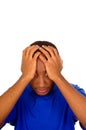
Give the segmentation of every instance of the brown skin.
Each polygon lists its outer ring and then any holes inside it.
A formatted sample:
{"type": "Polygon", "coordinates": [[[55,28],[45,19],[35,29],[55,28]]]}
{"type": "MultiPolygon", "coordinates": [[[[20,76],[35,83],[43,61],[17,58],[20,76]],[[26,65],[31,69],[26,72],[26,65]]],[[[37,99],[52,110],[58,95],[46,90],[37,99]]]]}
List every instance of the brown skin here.
{"type": "Polygon", "coordinates": [[[36,72],[34,77],[31,81],[30,84],[35,92],[39,95],[42,95],[40,96],[48,94],[52,89],[53,87],[53,81],[50,79],[49,78],[47,74],[46,69],[44,64],[40,59],[39,57],[37,60],[36,72]]]}
{"type": "Polygon", "coordinates": [[[58,54],[57,50],[50,46],[46,47],[49,48],[47,51],[40,47],[39,49],[42,53],[40,54],[38,59],[37,60],[36,72],[34,77],[31,81],[30,83],[34,91],[39,95],[45,95],[49,93],[52,89],[53,87],[53,82],[54,84],[53,79],[55,75],[55,72],[57,76],[57,72],[59,74],[62,68],[62,62],[61,58],[58,54]],[[49,58],[50,58],[50,64],[52,65],[52,69],[51,67],[48,63],[49,58]],[[47,72],[48,70],[46,71],[47,68],[51,68],[50,69],[49,71],[52,73],[47,72]],[[47,61],[47,67],[46,65],[45,61],[46,63],[47,61]],[[52,57],[53,60],[51,60],[52,57]],[[55,70],[53,69],[54,67],[55,69],[55,70]],[[49,76],[52,75],[52,79],[51,76],[49,76]]]}
{"type": "Polygon", "coordinates": [[[27,79],[32,80],[35,74],[36,68],[36,64],[38,56],[39,58],[40,52],[37,52],[34,56],[35,51],[37,51],[39,47],[40,46],[30,46],[28,47],[23,51],[22,60],[21,70],[22,72],[22,76],[25,76],[27,79]]]}
{"type": "Polygon", "coordinates": [[[21,76],[15,84],[11,87],[3,94],[0,97],[0,127],[2,127],[2,125],[3,125],[6,118],[13,108],[21,95],[29,82],[33,79],[36,69],[36,63],[37,59],[40,54],[40,52],[37,52],[34,56],[33,58],[34,51],[35,52],[39,47],[37,46],[30,46],[26,48],[25,48],[22,55],[22,63],[21,68],[22,74],[21,76]],[[33,68],[32,66],[33,64],[33,68]]]}
{"type": "Polygon", "coordinates": [[[46,57],[46,58],[42,55],[39,56],[39,57],[43,62],[46,68],[47,73],[49,78],[53,81],[55,82],[55,78],[60,75],[62,68],[63,63],[61,58],[56,49],[50,46],[46,47],[48,46],[43,46],[43,49],[41,46],[39,49],[46,57]],[[44,50],[45,49],[47,50],[44,50]]]}
{"type": "Polygon", "coordinates": [[[62,67],[62,62],[61,58],[58,54],[56,50],[57,49],[53,49],[55,48],[49,46],[47,47],[48,46],[44,46],[43,45],[44,49],[43,48],[39,48],[42,53],[47,57],[47,61],[45,57],[42,56],[44,55],[40,55],[39,57],[43,62],[45,64],[46,70],[47,73],[49,78],[56,84],[64,97],[72,110],[75,114],[78,119],[81,123],[84,128],[86,128],[86,97],[85,97],[81,94],[75,89],[71,86],[71,85],[64,77],[61,73],[62,67]],[[43,50],[45,49],[48,51],[43,50]],[[49,54],[50,52],[50,56],[49,54]]]}
{"type": "Polygon", "coordinates": [[[52,83],[54,82],[58,87],[62,94],[66,100],[70,107],[73,111],[83,126],[86,128],[86,97],[85,97],[78,92],[78,91],[74,89],[71,85],[64,77],[61,73],[62,67],[62,61],[60,56],[58,55],[57,50],[52,47],[48,46],[42,46],[48,51],[45,51],[41,46],[40,48],[37,46],[32,46],[27,48],[23,51],[22,62],[22,67],[21,65],[22,74],[18,81],[8,90],[2,95],[0,97],[0,126],[2,126],[3,125],[6,118],[10,112],[13,108],[16,103],[26,87],[28,83],[31,83],[34,90],[37,94],[42,95],[49,93],[52,88],[52,83]],[[37,52],[33,57],[34,52],[38,49],[46,56],[46,58],[39,52],[37,52]],[[40,91],[43,93],[39,93],[35,88],[41,88],[45,88],[40,91]],[[37,76],[38,74],[38,78],[33,76],[37,76]],[[45,79],[45,75],[49,77],[47,77],[45,79]],[[39,64],[40,66],[38,70],[38,68],[39,64]],[[45,92],[45,93],[42,92],[46,91],[45,92]],[[36,82],[36,87],[35,85],[36,82]],[[50,56],[49,54],[50,52],[50,56]],[[39,59],[40,57],[40,61],[39,59]],[[38,58],[38,62],[37,60],[38,58]],[[46,88],[48,89],[45,89],[46,88]]]}

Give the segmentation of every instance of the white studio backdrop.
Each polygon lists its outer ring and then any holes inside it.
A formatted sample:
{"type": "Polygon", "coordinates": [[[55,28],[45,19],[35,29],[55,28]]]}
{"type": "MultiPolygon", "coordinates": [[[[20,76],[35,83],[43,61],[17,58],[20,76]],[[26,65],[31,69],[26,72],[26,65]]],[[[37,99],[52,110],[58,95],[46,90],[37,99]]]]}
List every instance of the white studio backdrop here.
{"type": "MultiPolygon", "coordinates": [[[[26,47],[33,42],[37,40],[46,40],[54,43],[57,47],[63,60],[63,65],[64,67],[62,72],[68,81],[72,83],[77,84],[81,87],[86,90],[86,78],[85,80],[86,74],[86,62],[85,58],[86,54],[86,49],[85,45],[86,41],[86,1],[84,0],[52,0],[4,0],[0,0],[0,95],[15,83],[18,79],[21,74],[21,64],[22,50],[26,47]]],[[[1,129],[3,130],[12,130],[14,129],[10,125],[6,125],[6,126],[1,129]]],[[[81,129],[77,123],[75,127],[76,130],[81,130],[81,129]]]]}

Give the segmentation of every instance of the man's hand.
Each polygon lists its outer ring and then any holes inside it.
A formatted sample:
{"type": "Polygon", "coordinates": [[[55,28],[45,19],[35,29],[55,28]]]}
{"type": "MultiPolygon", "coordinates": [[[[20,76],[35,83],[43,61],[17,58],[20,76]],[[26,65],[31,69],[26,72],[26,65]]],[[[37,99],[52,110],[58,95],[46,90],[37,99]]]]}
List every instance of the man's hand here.
{"type": "Polygon", "coordinates": [[[40,52],[36,52],[34,56],[34,52],[40,47],[38,46],[34,45],[36,46],[31,46],[27,47],[23,52],[22,61],[21,69],[23,77],[24,76],[28,79],[30,80],[28,81],[32,80],[32,79],[34,76],[36,69],[36,61],[37,59],[40,54],[40,52]]]}
{"type": "Polygon", "coordinates": [[[49,78],[54,81],[57,76],[59,76],[60,72],[61,74],[62,66],[62,62],[61,58],[58,53],[56,49],[50,46],[43,46],[38,49],[46,56],[43,56],[42,53],[39,57],[43,62],[45,65],[47,73],[49,78]]]}

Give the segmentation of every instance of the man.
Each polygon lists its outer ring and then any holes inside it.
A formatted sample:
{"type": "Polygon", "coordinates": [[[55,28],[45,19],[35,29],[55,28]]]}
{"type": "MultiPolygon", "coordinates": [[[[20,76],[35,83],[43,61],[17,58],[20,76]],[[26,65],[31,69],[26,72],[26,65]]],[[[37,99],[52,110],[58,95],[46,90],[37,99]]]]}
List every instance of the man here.
{"type": "Polygon", "coordinates": [[[77,120],[79,120],[81,128],[85,130],[86,128],[86,95],[83,90],[84,89],[80,89],[77,85],[71,84],[69,83],[61,73],[62,67],[62,60],[60,56],[56,47],[52,43],[45,41],[36,41],[28,47],[23,51],[22,62],[21,68],[22,74],[18,81],[1,96],[0,97],[0,124],[1,128],[7,123],[9,123],[15,127],[15,130],[74,130],[74,125],[77,120]]]}

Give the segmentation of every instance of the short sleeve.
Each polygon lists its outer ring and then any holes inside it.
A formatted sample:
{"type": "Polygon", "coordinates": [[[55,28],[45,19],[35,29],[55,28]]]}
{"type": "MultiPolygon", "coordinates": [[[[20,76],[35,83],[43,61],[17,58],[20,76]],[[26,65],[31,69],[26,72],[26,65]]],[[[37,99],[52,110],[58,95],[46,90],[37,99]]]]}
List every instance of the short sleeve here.
{"type": "MultiPolygon", "coordinates": [[[[76,85],[72,84],[72,86],[84,96],[86,97],[86,93],[84,89],[79,87],[80,86],[76,85]]],[[[80,123],[79,123],[82,129],[82,130],[86,130],[86,128],[83,128],[82,124],[80,123]]],[[[77,122],[77,119],[75,115],[74,116],[74,117],[76,120],[77,122]]]]}
{"type": "Polygon", "coordinates": [[[86,93],[84,89],[79,87],[80,86],[72,84],[73,87],[77,90],[83,95],[86,97],[86,93]]]}

